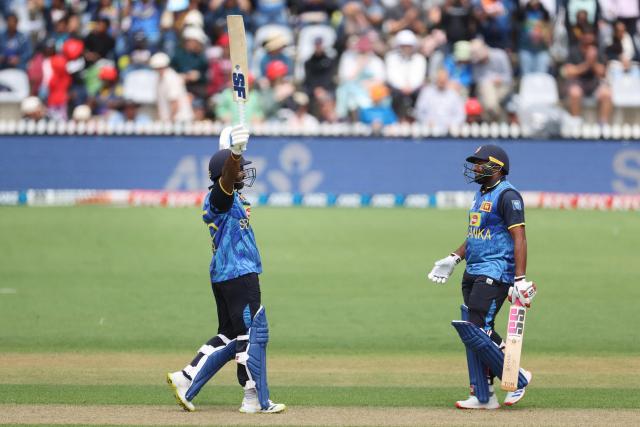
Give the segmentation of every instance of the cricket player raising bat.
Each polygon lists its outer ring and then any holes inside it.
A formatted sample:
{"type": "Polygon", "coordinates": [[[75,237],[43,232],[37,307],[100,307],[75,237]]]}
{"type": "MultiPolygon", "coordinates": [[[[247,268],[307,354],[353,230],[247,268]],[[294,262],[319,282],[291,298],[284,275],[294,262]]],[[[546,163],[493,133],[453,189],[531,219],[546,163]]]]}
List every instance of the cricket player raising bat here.
{"type": "MultiPolygon", "coordinates": [[[[462,307],[462,320],[452,322],[466,347],[471,393],[468,399],[456,402],[456,407],[464,409],[496,409],[500,406],[493,390],[493,376],[502,377],[504,359],[502,339],[494,328],[494,321],[505,299],[529,307],[536,292],[535,284],[525,279],[527,251],[523,200],[519,192],[505,179],[509,172],[509,159],[504,150],[494,145],[485,145],[478,148],[474,154],[466,159],[465,172],[468,182],[480,183],[480,189],[475,195],[469,214],[469,223],[466,241],[456,250],[447,257],[436,262],[427,278],[437,283],[446,283],[457,264],[464,258],[467,266],[462,279],[462,292],[464,303],[462,307]]],[[[516,367],[517,389],[507,393],[504,403],[509,406],[518,402],[525,395],[525,388],[531,379],[531,372],[516,367]]]]}
{"type": "Polygon", "coordinates": [[[258,276],[262,271],[261,260],[250,221],[250,203],[238,192],[246,185],[250,187],[255,178],[255,169],[245,167],[251,163],[243,158],[249,139],[249,131],[241,124],[232,128],[226,128],[220,136],[220,150],[211,157],[209,164],[209,176],[213,183],[204,202],[202,216],[211,236],[213,254],[210,266],[210,278],[218,316],[218,334],[201,346],[194,359],[181,370],[167,374],[167,381],[172,388],[178,403],[187,411],[194,411],[193,399],[208,380],[230,360],[236,359],[238,380],[244,391],[244,397],[239,411],[245,413],[277,413],[286,410],[285,404],[271,402],[269,394],[266,366],[266,349],[269,333],[265,309],[261,304],[261,294],[258,276]]]}

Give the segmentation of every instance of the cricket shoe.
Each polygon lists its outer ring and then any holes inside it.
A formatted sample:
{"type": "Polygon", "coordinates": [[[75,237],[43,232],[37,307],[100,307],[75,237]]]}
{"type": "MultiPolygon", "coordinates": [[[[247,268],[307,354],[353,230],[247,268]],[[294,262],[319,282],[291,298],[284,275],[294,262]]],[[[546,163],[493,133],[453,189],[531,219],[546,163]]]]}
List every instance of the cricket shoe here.
{"type": "Polygon", "coordinates": [[[457,408],[462,409],[498,409],[500,406],[496,396],[494,392],[491,393],[488,403],[481,403],[476,396],[470,395],[468,399],[461,401],[457,401],[455,404],[457,408]]]}
{"type": "MultiPolygon", "coordinates": [[[[519,389],[512,392],[507,392],[504,402],[505,406],[512,406],[519,402],[525,395],[526,387],[519,389]]],[[[532,372],[528,371],[521,368],[521,372],[530,384],[532,377],[532,372]]]]}
{"type": "Polygon", "coordinates": [[[282,412],[286,410],[286,405],[279,403],[275,403],[269,400],[269,407],[265,409],[262,409],[259,402],[257,397],[257,393],[255,389],[247,389],[245,393],[239,412],[244,413],[278,413],[282,412]]]}
{"type": "Polygon", "coordinates": [[[175,398],[178,404],[186,411],[191,412],[195,411],[195,406],[190,401],[186,399],[186,393],[191,385],[191,381],[185,377],[182,371],[178,371],[171,373],[167,373],[166,380],[168,384],[172,387],[175,398]]]}

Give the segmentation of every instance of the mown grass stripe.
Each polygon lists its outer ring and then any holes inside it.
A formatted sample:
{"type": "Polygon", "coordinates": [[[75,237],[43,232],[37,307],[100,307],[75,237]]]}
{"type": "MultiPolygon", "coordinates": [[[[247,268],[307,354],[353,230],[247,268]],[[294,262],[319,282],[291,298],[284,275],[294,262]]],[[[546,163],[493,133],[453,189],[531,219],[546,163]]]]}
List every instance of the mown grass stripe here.
{"type": "MultiPolygon", "coordinates": [[[[375,407],[379,406],[394,407],[451,407],[454,401],[465,397],[466,387],[321,387],[299,386],[280,386],[272,388],[272,396],[277,400],[292,406],[312,406],[375,407]]],[[[0,385],[0,403],[31,404],[127,404],[131,405],[174,404],[173,398],[167,386],[134,386],[130,385],[116,386],[43,385],[31,384],[29,385],[0,385]]],[[[589,389],[581,388],[534,388],[528,392],[521,408],[640,408],[640,389],[621,390],[610,388],[589,389]]],[[[206,405],[239,405],[242,396],[239,386],[214,386],[203,389],[195,403],[206,405]]]]}

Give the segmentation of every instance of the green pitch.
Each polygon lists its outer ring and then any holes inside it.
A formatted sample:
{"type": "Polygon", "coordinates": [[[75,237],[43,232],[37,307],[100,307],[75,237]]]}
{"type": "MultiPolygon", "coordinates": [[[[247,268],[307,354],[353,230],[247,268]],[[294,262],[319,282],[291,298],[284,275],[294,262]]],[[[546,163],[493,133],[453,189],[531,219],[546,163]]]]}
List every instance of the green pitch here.
{"type": "MultiPolygon", "coordinates": [[[[197,209],[75,207],[71,208],[1,208],[0,218],[0,404],[110,404],[173,405],[173,401],[162,380],[162,373],[182,367],[200,345],[215,333],[216,313],[208,279],[210,241],[197,209]]],[[[379,406],[447,408],[466,393],[463,348],[449,321],[459,317],[461,266],[447,285],[435,285],[425,279],[432,263],[458,246],[465,238],[467,215],[463,210],[255,208],[251,219],[263,258],[262,291],[271,327],[270,357],[273,394],[293,406],[379,406]]],[[[523,362],[536,370],[530,393],[519,408],[640,408],[640,331],[637,327],[637,304],[640,300],[638,242],[640,219],[637,213],[528,210],[527,217],[529,252],[528,277],[537,282],[539,293],[527,318],[523,362]]],[[[226,367],[216,385],[205,389],[196,402],[205,405],[238,405],[239,396],[232,369],[226,367]]],[[[502,333],[506,311],[504,307],[496,323],[502,333]]]]}

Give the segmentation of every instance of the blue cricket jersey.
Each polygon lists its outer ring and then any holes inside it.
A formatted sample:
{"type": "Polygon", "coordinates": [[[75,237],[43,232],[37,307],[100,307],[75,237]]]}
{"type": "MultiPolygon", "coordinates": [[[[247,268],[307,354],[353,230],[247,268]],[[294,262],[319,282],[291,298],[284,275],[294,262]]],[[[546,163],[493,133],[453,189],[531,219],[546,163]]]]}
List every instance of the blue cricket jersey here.
{"type": "Polygon", "coordinates": [[[514,244],[509,229],[516,226],[524,225],[524,205],[521,197],[513,185],[504,180],[485,192],[480,190],[475,195],[469,214],[469,224],[466,242],[466,270],[469,274],[478,275],[484,275],[504,283],[513,284],[515,271],[514,244]]]}
{"type": "Polygon", "coordinates": [[[203,221],[207,224],[212,240],[213,255],[210,266],[210,275],[212,284],[236,278],[246,274],[262,272],[261,261],[254,234],[249,222],[250,204],[245,198],[234,190],[234,201],[229,211],[221,212],[211,205],[209,194],[206,196],[203,207],[203,221]]]}

